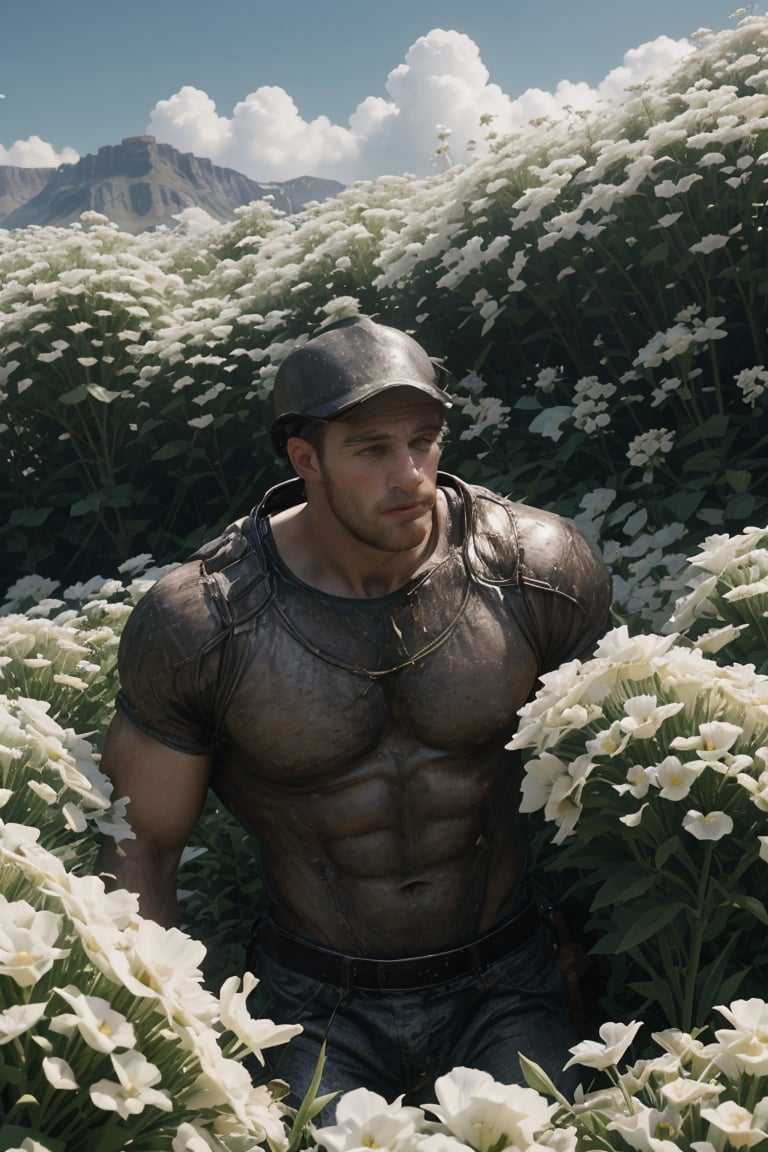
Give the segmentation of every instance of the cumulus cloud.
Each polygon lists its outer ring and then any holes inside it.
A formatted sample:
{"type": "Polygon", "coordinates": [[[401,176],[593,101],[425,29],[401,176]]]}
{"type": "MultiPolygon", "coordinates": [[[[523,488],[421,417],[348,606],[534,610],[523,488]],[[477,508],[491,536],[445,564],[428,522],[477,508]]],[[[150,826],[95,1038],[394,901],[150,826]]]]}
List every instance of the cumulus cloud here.
{"type": "Polygon", "coordinates": [[[33,135],[25,140],[17,140],[11,147],[6,149],[0,143],[0,165],[9,165],[23,167],[56,167],[62,163],[74,163],[79,159],[79,155],[73,148],[65,147],[61,152],[57,152],[51,144],[44,141],[37,135],[33,135]]]}
{"type": "Polygon", "coordinates": [[[500,134],[524,128],[533,118],[561,116],[567,107],[585,111],[601,103],[624,98],[627,87],[666,75],[682,57],[695,50],[691,42],[662,36],[627,52],[620,67],[613,69],[597,87],[562,79],[553,93],[532,87],[513,100],[491,81],[476,44],[465,34],[436,28],[413,43],[403,62],[390,72],[385,84],[386,98],[369,96],[351,114],[346,125],[334,124],[325,115],[305,121],[291,96],[279,87],[260,87],[237,104],[229,116],[219,114],[207,93],[188,86],[153,108],[147,130],[159,139],[261,180],[284,180],[304,174],[337,179],[344,182],[406,171],[421,176],[431,173],[441,131],[446,131],[452,161],[469,159],[468,143],[476,140],[481,151],[486,134],[483,118],[500,134]]]}
{"type": "MultiPolygon", "coordinates": [[[[497,134],[519,130],[540,116],[560,117],[567,108],[585,110],[624,98],[628,87],[666,75],[682,57],[695,50],[691,42],[662,36],[627,52],[621,65],[611,71],[597,87],[564,79],[550,92],[532,87],[513,100],[491,81],[476,44],[466,34],[436,28],[410,46],[403,62],[390,72],[385,83],[385,97],[369,96],[358,105],[344,125],[334,123],[324,114],[306,121],[290,95],[281,87],[263,86],[246,95],[228,115],[220,113],[208,93],[189,85],[154,106],[146,130],[160,140],[261,181],[281,181],[304,175],[337,179],[344,182],[406,172],[421,176],[431,173],[441,132],[445,133],[451,161],[469,160],[472,140],[483,150],[489,123],[497,134]]],[[[71,148],[59,153],[36,136],[0,150],[0,163],[50,167],[79,157],[71,148]]]]}

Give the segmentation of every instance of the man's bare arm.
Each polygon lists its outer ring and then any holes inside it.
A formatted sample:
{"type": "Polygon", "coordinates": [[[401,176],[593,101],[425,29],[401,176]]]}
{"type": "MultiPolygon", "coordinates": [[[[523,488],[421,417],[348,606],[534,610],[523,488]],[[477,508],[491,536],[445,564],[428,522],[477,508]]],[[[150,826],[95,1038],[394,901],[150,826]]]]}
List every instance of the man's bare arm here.
{"type": "Polygon", "coordinates": [[[167,926],[177,925],[176,874],[181,854],[198,821],[207,793],[212,764],[211,757],[180,752],[161,744],[138,730],[122,714],[117,713],[107,731],[101,768],[112,781],[114,798],[129,796],[127,817],[136,837],[116,843],[107,839],[100,851],[95,868],[96,874],[104,874],[108,886],[125,888],[139,894],[141,914],[167,926]]]}

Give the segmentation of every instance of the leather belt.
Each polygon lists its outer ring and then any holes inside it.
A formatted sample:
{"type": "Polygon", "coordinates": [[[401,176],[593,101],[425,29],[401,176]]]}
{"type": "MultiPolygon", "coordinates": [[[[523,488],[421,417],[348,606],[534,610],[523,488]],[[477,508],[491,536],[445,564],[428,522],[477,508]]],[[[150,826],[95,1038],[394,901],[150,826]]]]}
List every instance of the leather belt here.
{"type": "Polygon", "coordinates": [[[466,974],[479,972],[509,954],[532,938],[542,925],[541,911],[532,897],[521,910],[501,925],[466,945],[432,954],[394,959],[376,959],[345,954],[312,944],[286,931],[267,918],[262,922],[259,943],[265,954],[286,968],[315,980],[344,988],[355,987],[368,990],[407,990],[441,983],[466,974]]]}

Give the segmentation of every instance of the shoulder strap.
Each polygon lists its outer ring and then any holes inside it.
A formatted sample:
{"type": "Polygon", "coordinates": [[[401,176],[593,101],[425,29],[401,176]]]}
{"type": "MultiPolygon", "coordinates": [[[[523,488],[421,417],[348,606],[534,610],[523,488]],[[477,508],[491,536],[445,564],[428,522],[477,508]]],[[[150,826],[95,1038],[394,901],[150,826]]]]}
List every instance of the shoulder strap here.
{"type": "Polygon", "coordinates": [[[199,574],[205,590],[217,612],[223,627],[236,632],[264,610],[274,593],[274,577],[264,546],[264,539],[268,514],[301,500],[301,482],[290,481],[269,490],[259,506],[247,516],[231,524],[217,537],[199,548],[189,559],[199,563],[199,574]]]}
{"type": "Polygon", "coordinates": [[[457,477],[441,472],[438,478],[440,485],[457,493],[461,501],[464,519],[463,550],[467,572],[478,583],[496,586],[519,586],[519,545],[514,506],[508,501],[487,489],[476,485],[469,485],[457,477]]]}

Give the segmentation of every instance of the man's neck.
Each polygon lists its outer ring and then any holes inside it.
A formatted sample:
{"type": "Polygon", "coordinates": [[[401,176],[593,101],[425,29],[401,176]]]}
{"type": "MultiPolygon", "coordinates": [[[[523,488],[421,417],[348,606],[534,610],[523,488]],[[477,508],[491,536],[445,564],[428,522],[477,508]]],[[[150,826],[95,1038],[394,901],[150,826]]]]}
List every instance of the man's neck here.
{"type": "Polygon", "coordinates": [[[365,599],[381,597],[397,590],[442,559],[447,551],[447,508],[444,496],[439,491],[432,517],[432,530],[417,548],[399,552],[383,551],[352,538],[338,522],[306,504],[277,513],[270,521],[275,545],[282,561],[294,575],[308,585],[328,594],[353,599],[365,599]]]}

